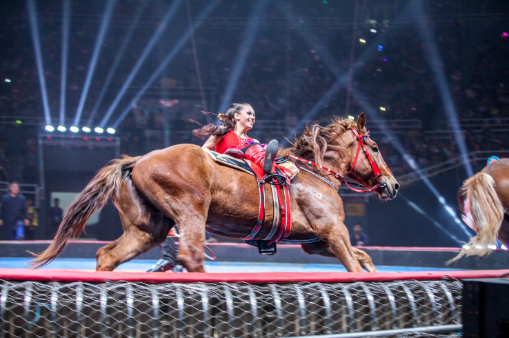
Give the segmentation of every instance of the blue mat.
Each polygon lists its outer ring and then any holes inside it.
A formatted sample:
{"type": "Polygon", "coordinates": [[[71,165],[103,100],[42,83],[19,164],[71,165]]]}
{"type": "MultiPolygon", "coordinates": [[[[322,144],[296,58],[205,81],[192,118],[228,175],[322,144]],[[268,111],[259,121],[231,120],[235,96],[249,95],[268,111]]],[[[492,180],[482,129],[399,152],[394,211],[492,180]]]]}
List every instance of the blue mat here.
{"type": "MultiPolygon", "coordinates": [[[[346,272],[346,270],[341,264],[302,264],[272,263],[214,262],[208,261],[204,263],[206,272],[236,272],[240,273],[253,272],[346,272]]],[[[88,270],[95,270],[96,265],[96,261],[92,259],[58,258],[51,263],[44,267],[44,269],[88,270]]],[[[460,270],[460,269],[420,267],[390,266],[377,266],[378,272],[406,272],[429,271],[441,271],[460,270]]],[[[156,263],[156,260],[134,260],[120,265],[116,270],[127,271],[144,271],[156,263]]],[[[21,269],[29,267],[30,258],[8,257],[10,258],[0,258],[0,268],[17,268],[21,269]]]]}

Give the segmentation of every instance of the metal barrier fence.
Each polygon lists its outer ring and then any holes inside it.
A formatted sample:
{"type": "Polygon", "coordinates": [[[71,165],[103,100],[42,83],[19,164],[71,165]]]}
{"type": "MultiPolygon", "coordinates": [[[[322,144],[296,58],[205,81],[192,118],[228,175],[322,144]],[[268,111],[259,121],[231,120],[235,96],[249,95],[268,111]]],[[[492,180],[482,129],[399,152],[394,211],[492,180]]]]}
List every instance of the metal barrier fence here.
{"type": "Polygon", "coordinates": [[[175,283],[153,284],[117,282],[111,283],[62,283],[18,282],[2,281],[0,297],[0,337],[284,337],[351,333],[350,337],[357,336],[355,332],[404,329],[408,332],[417,331],[423,327],[458,328],[461,323],[461,301],[462,285],[460,281],[425,281],[408,280],[393,282],[269,284],[257,285],[242,283],[175,283]]]}

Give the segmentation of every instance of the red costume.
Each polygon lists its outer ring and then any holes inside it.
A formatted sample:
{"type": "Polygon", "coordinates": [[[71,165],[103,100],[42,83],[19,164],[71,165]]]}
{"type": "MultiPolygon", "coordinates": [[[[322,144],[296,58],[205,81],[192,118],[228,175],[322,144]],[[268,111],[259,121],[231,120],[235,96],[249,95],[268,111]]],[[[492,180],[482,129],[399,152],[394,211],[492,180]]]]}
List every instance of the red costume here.
{"type": "Polygon", "coordinates": [[[214,151],[215,151],[222,154],[228,149],[233,148],[239,149],[239,150],[245,147],[247,142],[252,141],[254,140],[250,137],[246,138],[242,138],[236,134],[236,133],[232,130],[223,136],[223,137],[216,145],[214,151]]]}
{"type": "Polygon", "coordinates": [[[245,151],[246,159],[250,160],[259,166],[263,168],[263,163],[265,156],[265,149],[257,143],[252,143],[253,139],[249,137],[247,138],[243,138],[239,136],[232,130],[223,136],[223,137],[216,145],[214,151],[218,152],[222,154],[227,150],[231,148],[235,148],[240,150],[248,146],[248,143],[253,144],[245,151]]]}

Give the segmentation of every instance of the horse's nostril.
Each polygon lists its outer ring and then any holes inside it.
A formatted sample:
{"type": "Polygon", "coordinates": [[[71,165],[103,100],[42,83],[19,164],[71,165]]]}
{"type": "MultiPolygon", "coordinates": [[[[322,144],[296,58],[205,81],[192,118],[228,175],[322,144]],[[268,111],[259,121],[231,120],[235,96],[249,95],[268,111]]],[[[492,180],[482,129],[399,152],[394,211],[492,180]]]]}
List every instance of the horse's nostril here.
{"type": "Polygon", "coordinates": [[[394,188],[396,191],[399,190],[400,187],[399,183],[396,183],[394,187],[394,188]]]}

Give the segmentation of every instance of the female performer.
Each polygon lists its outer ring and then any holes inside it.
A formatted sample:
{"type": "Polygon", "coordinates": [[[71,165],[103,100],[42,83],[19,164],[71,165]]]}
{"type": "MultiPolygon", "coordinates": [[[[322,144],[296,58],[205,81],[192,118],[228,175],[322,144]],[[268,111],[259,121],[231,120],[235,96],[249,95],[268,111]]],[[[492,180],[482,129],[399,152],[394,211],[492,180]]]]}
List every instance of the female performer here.
{"type": "Polygon", "coordinates": [[[277,140],[271,140],[264,149],[259,142],[247,136],[247,132],[252,129],[255,122],[255,113],[251,105],[246,103],[233,103],[225,114],[218,114],[221,120],[219,125],[210,124],[200,129],[193,131],[193,134],[202,138],[211,135],[202,147],[209,150],[214,150],[222,154],[232,148],[242,151],[245,155],[246,159],[250,160],[260,166],[266,174],[271,174],[275,157],[278,150],[278,144],[277,140]]]}
{"type": "MultiPolygon", "coordinates": [[[[202,138],[209,137],[202,147],[209,150],[213,149],[221,154],[225,153],[228,149],[237,149],[237,151],[242,151],[247,159],[262,167],[265,174],[271,174],[274,160],[278,150],[278,144],[277,140],[271,140],[265,149],[255,140],[247,136],[246,132],[253,128],[255,121],[255,113],[250,104],[244,103],[233,103],[225,114],[218,114],[221,120],[219,125],[210,124],[199,129],[193,131],[194,135],[202,138]]],[[[182,268],[177,259],[177,252],[174,237],[169,236],[161,246],[163,257],[156,264],[145,272],[164,272],[171,269],[175,272],[182,272],[182,268]]]]}

